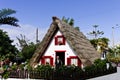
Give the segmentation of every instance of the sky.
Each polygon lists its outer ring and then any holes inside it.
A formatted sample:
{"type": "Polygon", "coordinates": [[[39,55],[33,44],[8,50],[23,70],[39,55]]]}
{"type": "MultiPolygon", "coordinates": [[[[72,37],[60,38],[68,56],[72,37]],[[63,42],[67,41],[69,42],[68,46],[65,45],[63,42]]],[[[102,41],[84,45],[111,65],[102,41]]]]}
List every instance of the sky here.
{"type": "Polygon", "coordinates": [[[35,42],[36,29],[38,28],[39,32],[39,40],[41,41],[44,36],[49,28],[52,21],[52,16],[56,16],[61,19],[64,15],[67,18],[73,18],[74,20],[75,26],[79,26],[81,32],[82,31],[88,38],[90,37],[86,34],[89,33],[91,31],[93,31],[93,25],[99,25],[98,30],[105,32],[103,33],[105,34],[102,37],[110,38],[108,39],[110,40],[109,45],[112,46],[113,42],[116,44],[120,43],[120,35],[119,37],[120,32],[120,28],[116,28],[120,26],[120,0],[0,0],[0,10],[5,8],[9,8],[14,10],[18,12],[17,13],[10,16],[14,16],[19,19],[19,23],[21,27],[22,28],[8,26],[4,25],[0,25],[0,29],[4,29],[3,30],[8,32],[8,34],[13,41],[14,39],[14,44],[18,43],[16,37],[19,37],[20,39],[20,34],[25,35],[27,39],[31,41],[31,42],[35,42]],[[114,29],[113,36],[112,34],[112,27],[115,27],[114,29]],[[115,25],[117,24],[118,26],[115,25]],[[114,34],[114,39],[113,37],[114,34]]]}

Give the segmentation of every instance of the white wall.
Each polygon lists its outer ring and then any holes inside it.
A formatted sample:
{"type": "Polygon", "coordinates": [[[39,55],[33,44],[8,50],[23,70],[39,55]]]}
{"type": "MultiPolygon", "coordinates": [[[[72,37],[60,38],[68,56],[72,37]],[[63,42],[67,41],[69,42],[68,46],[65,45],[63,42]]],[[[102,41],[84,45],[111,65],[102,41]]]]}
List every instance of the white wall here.
{"type": "Polygon", "coordinates": [[[55,45],[55,36],[60,35],[62,35],[60,31],[58,31],[51,42],[46,51],[44,55],[45,56],[52,56],[54,58],[53,61],[53,66],[55,62],[55,57],[56,53],[55,55],[56,52],[54,51],[66,50],[65,55],[65,65],[67,65],[67,58],[70,56],[76,56],[74,51],[72,50],[67,41],[65,41],[65,45],[55,45]]]}

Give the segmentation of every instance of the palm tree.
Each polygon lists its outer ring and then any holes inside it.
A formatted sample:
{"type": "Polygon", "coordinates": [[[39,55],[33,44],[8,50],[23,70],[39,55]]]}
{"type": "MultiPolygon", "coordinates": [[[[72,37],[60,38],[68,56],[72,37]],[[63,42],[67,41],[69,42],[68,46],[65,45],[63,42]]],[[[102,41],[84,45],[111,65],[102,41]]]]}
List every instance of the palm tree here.
{"type": "Polygon", "coordinates": [[[16,11],[11,9],[3,9],[1,10],[0,11],[0,25],[5,25],[3,24],[11,25],[16,27],[20,27],[17,22],[18,22],[18,19],[14,17],[8,15],[10,15],[16,13],[16,11]]]}
{"type": "MultiPolygon", "coordinates": [[[[8,15],[10,15],[16,13],[16,11],[11,9],[2,9],[2,10],[0,10],[0,25],[5,25],[6,24],[6,25],[11,25],[16,27],[20,27],[17,22],[18,22],[18,19],[14,17],[8,15]]],[[[1,58],[3,58],[4,56],[1,56],[1,54],[0,54],[0,57],[1,57],[0,60],[1,60],[1,58]]],[[[0,61],[1,62],[1,61],[0,61]]],[[[1,66],[2,67],[2,66],[1,66]]]]}

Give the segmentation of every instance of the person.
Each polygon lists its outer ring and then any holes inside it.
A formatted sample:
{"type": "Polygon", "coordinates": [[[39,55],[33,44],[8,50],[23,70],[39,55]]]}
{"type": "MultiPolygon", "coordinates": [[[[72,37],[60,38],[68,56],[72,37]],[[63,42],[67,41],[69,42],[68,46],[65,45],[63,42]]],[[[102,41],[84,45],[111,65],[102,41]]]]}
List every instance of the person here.
{"type": "Polygon", "coordinates": [[[58,69],[62,66],[62,62],[59,57],[60,56],[56,56],[55,64],[55,68],[58,69]]]}

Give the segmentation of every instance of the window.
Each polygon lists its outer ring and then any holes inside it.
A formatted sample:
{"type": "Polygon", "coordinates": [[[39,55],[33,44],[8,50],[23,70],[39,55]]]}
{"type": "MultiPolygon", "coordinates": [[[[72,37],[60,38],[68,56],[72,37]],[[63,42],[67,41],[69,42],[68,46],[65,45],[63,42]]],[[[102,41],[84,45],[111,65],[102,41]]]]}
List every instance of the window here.
{"type": "Polygon", "coordinates": [[[53,66],[53,57],[51,56],[43,56],[41,60],[41,64],[45,64],[43,65],[49,64],[53,66]]]}
{"type": "Polygon", "coordinates": [[[45,64],[50,64],[50,58],[45,58],[45,64]]]}
{"type": "Polygon", "coordinates": [[[65,40],[64,36],[56,36],[55,39],[55,45],[65,45],[65,40]]]}
{"type": "Polygon", "coordinates": [[[77,57],[79,56],[69,56],[67,59],[67,65],[70,65],[81,66],[81,60],[77,57]]]}
{"type": "Polygon", "coordinates": [[[72,60],[71,58],[71,65],[79,66],[78,65],[78,59],[73,58],[72,60]]]}
{"type": "Polygon", "coordinates": [[[63,43],[63,38],[62,37],[58,37],[58,43],[61,44],[63,43]]]}

